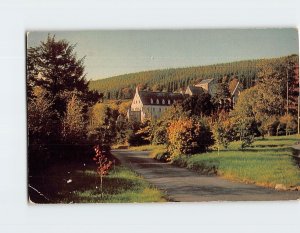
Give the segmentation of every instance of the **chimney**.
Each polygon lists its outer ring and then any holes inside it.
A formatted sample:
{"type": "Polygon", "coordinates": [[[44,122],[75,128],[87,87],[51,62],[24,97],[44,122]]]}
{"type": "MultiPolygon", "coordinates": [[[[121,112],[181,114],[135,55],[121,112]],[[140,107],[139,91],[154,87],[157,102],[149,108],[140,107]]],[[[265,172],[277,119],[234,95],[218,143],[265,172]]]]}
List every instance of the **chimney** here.
{"type": "Polygon", "coordinates": [[[140,92],[139,91],[139,87],[137,85],[136,87],[136,93],[140,92]]]}

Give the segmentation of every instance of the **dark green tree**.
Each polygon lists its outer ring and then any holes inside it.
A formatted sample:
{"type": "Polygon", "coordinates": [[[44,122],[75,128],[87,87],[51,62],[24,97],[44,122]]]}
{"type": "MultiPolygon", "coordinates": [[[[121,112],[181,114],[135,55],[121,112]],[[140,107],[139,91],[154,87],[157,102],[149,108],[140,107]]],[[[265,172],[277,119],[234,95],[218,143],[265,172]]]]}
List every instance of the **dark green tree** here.
{"type": "Polygon", "coordinates": [[[31,86],[42,86],[50,95],[50,97],[53,102],[54,109],[57,110],[60,115],[64,114],[66,110],[66,104],[68,100],[68,93],[74,91],[78,92],[78,97],[82,100],[87,100],[88,96],[98,97],[94,94],[89,92],[88,87],[88,83],[85,77],[86,77],[84,63],[84,58],[78,59],[76,54],[74,51],[76,45],[71,45],[67,40],[56,40],[55,36],[48,35],[47,39],[38,46],[29,48],[27,54],[27,84],[29,95],[30,97],[31,86]]]}
{"type": "Polygon", "coordinates": [[[216,87],[216,92],[214,96],[213,101],[215,107],[218,111],[223,110],[224,110],[227,112],[229,111],[231,107],[230,100],[229,101],[230,97],[229,87],[227,82],[220,82],[222,83],[218,83],[216,87]]]}
{"type": "Polygon", "coordinates": [[[210,94],[203,92],[201,94],[189,97],[183,101],[182,106],[183,110],[189,113],[191,117],[192,116],[194,115],[197,116],[207,116],[211,114],[213,110],[213,105],[211,101],[211,97],[210,94]]]}

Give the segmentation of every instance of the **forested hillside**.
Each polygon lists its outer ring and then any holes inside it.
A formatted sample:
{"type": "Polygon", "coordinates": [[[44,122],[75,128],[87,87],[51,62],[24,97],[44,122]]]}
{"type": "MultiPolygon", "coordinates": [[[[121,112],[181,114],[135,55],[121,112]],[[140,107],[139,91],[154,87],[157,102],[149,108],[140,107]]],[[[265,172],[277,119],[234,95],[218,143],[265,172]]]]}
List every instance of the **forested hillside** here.
{"type": "Polygon", "coordinates": [[[288,64],[288,60],[298,64],[298,55],[290,55],[292,56],[278,58],[250,60],[204,66],[195,67],[179,68],[166,69],[150,71],[146,71],[135,73],[121,75],[109,78],[91,81],[88,87],[92,90],[97,90],[104,94],[105,98],[110,99],[121,99],[132,98],[136,86],[146,90],[175,92],[184,89],[190,84],[194,84],[206,78],[214,78],[218,80],[226,79],[228,81],[236,76],[243,84],[246,89],[253,86],[257,78],[257,74],[261,68],[272,63],[284,63],[288,64]]]}

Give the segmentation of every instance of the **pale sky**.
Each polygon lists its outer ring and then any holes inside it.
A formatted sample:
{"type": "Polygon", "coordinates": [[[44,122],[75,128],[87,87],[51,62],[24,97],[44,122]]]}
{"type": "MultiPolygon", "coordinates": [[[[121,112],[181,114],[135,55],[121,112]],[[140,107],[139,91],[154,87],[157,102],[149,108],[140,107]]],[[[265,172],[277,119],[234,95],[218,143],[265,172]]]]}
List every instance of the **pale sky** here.
{"type": "Polygon", "coordinates": [[[47,38],[48,33],[55,34],[57,39],[66,39],[72,44],[77,44],[75,51],[79,58],[86,56],[85,63],[87,75],[87,79],[99,79],[127,73],[166,68],[174,68],[204,65],[243,60],[250,59],[278,57],[293,54],[299,54],[298,33],[296,29],[201,29],[197,30],[148,30],[90,31],[48,31],[30,32],[28,38],[28,45],[29,47],[38,45],[47,38]]]}

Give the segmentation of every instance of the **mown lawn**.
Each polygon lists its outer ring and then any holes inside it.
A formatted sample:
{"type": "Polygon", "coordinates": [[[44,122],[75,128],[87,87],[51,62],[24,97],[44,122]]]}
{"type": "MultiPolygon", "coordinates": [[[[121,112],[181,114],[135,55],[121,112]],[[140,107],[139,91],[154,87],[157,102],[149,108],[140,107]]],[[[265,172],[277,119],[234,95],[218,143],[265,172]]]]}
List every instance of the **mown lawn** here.
{"type": "MultiPolygon", "coordinates": [[[[95,167],[91,165],[79,164],[70,164],[66,165],[58,165],[44,172],[42,176],[29,177],[29,184],[45,195],[49,200],[49,201],[42,199],[35,202],[47,203],[121,203],[144,202],[161,202],[166,201],[162,192],[152,186],[141,177],[126,167],[120,166],[116,166],[115,169],[111,170],[110,174],[104,178],[103,185],[104,195],[102,196],[99,188],[100,186],[100,179],[95,170],[95,167]]],[[[34,192],[29,187],[29,195],[34,192]]],[[[34,196],[30,200],[35,201],[34,196]]]]}
{"type": "Polygon", "coordinates": [[[296,143],[300,138],[295,135],[289,136],[270,137],[263,139],[256,139],[256,140],[251,147],[244,150],[239,150],[240,142],[233,142],[226,151],[226,149],[221,150],[219,156],[217,151],[201,154],[197,154],[190,157],[184,156],[175,160],[175,164],[195,170],[203,174],[217,174],[225,178],[264,186],[273,187],[277,184],[283,184],[287,186],[291,186],[300,185],[300,170],[291,157],[291,150],[290,146],[296,143]]]}

